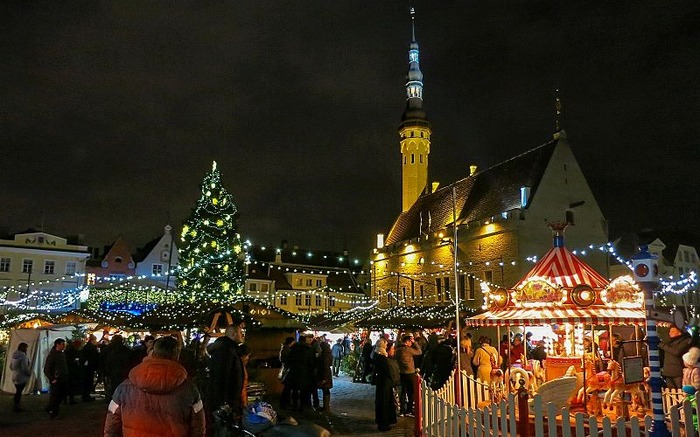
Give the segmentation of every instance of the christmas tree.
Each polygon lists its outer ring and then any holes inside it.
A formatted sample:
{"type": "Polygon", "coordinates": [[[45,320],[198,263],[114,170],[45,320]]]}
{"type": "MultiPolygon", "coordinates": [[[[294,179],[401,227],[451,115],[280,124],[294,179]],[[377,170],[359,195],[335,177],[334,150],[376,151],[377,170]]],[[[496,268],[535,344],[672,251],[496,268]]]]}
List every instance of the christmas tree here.
{"type": "Polygon", "coordinates": [[[201,195],[195,207],[183,226],[181,235],[182,247],[179,253],[178,290],[187,302],[233,302],[243,291],[245,279],[244,268],[245,254],[237,229],[237,209],[233,202],[232,197],[221,184],[221,176],[215,161],[212,169],[204,178],[201,185],[201,195]]]}

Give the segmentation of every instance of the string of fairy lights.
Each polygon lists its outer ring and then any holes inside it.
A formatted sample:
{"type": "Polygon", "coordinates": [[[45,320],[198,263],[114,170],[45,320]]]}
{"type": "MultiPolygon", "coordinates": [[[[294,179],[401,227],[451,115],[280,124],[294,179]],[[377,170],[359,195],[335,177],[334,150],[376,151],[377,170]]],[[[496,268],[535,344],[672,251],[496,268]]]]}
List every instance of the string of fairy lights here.
{"type": "MultiPolygon", "coordinates": [[[[36,304],[31,308],[53,309],[64,308],[86,298],[91,293],[99,293],[97,284],[105,284],[114,289],[112,293],[133,296],[167,294],[162,287],[155,285],[132,284],[130,289],[125,289],[121,284],[143,281],[152,281],[163,282],[166,278],[176,276],[181,269],[190,269],[194,266],[184,268],[176,266],[164,273],[149,275],[121,276],[108,276],[100,277],[84,273],[62,276],[58,278],[29,282],[29,284],[0,286],[0,304],[18,308],[28,308],[31,301],[36,304]],[[84,281],[89,278],[92,284],[63,289],[59,293],[42,289],[52,285],[84,281]],[[13,294],[14,299],[8,299],[13,294]],[[40,306],[36,302],[43,302],[40,306]]],[[[286,298],[309,295],[313,297],[334,292],[336,302],[362,306],[375,304],[378,300],[367,296],[361,296],[357,291],[357,287],[349,285],[332,287],[326,286],[302,290],[275,292],[255,293],[261,299],[286,298]]],[[[312,275],[349,275],[356,276],[370,273],[363,270],[354,271],[348,268],[330,267],[316,267],[300,265],[288,265],[251,259],[248,255],[245,264],[276,269],[284,273],[298,273],[312,275]]],[[[677,279],[672,276],[661,278],[661,287],[657,294],[684,294],[697,288],[698,278],[695,270],[677,279]]],[[[384,276],[374,278],[381,281],[390,277],[403,277],[434,285],[428,278],[451,276],[455,273],[451,267],[431,261],[428,266],[436,266],[439,270],[430,272],[410,273],[403,271],[384,271],[384,276]]],[[[504,285],[486,280],[465,267],[472,268],[476,266],[493,267],[515,266],[517,261],[505,261],[501,259],[478,263],[468,262],[462,266],[458,263],[458,274],[495,289],[504,285]]],[[[597,252],[604,252],[631,270],[631,262],[620,255],[612,243],[591,244],[586,247],[571,250],[573,255],[584,256],[597,252]]],[[[230,255],[231,251],[225,251],[212,256],[222,258],[230,255]]],[[[534,264],[540,259],[536,256],[529,256],[525,259],[534,264]]],[[[249,240],[243,244],[247,252],[252,246],[249,240]]],[[[398,295],[390,291],[392,298],[402,302],[398,295]]],[[[312,252],[307,252],[309,258],[314,256],[312,252]]],[[[415,263],[425,267],[426,263],[415,263]]],[[[407,263],[401,263],[404,268],[407,263]]]]}

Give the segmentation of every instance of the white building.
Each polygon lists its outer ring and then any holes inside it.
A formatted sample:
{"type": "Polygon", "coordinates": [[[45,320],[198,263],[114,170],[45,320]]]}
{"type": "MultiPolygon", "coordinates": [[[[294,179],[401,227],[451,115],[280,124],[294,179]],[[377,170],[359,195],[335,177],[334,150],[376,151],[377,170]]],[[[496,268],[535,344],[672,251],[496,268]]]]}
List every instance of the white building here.
{"type": "Polygon", "coordinates": [[[0,301],[5,310],[15,307],[24,308],[67,309],[79,307],[79,287],[83,285],[86,261],[90,255],[87,246],[71,244],[64,238],[42,232],[31,231],[16,234],[10,239],[0,239],[0,301]]]}
{"type": "Polygon", "coordinates": [[[172,227],[166,224],[163,235],[151,241],[143,248],[139,250],[139,253],[135,256],[136,262],[136,276],[144,276],[158,282],[163,286],[169,288],[176,288],[176,270],[179,260],[179,253],[172,232],[172,227]]]}

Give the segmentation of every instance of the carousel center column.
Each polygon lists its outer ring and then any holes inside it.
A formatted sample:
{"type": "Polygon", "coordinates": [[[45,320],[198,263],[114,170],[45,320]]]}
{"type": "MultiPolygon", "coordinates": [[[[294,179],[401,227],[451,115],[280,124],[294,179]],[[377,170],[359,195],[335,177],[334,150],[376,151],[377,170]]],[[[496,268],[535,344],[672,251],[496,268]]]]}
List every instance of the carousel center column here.
{"type": "Polygon", "coordinates": [[[656,328],[656,321],[650,318],[650,311],[654,309],[654,292],[659,283],[658,266],[656,256],[649,253],[646,245],[642,245],[638,254],[632,258],[632,263],[634,278],[644,292],[649,363],[650,369],[650,379],[649,383],[651,394],[651,400],[653,420],[648,432],[650,437],[669,437],[670,433],[665,423],[661,393],[662,382],[660,370],[659,349],[659,340],[656,328]]]}

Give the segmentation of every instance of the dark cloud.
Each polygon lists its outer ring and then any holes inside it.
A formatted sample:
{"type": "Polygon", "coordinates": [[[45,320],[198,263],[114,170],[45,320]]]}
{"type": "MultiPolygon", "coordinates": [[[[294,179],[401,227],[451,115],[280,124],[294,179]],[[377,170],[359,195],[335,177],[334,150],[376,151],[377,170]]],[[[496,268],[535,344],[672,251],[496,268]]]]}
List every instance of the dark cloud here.
{"type": "MultiPolygon", "coordinates": [[[[387,231],[400,206],[399,146],[396,130],[402,112],[410,26],[407,2],[350,1],[346,2],[168,2],[120,1],[112,2],[6,2],[0,5],[0,141],[3,156],[0,162],[0,223],[14,231],[44,223],[47,231],[68,234],[84,233],[91,244],[102,245],[122,234],[136,247],[160,232],[167,220],[179,225],[194,204],[200,180],[215,158],[241,212],[241,233],[260,243],[275,244],[284,239],[306,246],[333,249],[345,246],[364,256],[377,232],[387,231]]],[[[680,227],[697,232],[699,147],[700,4],[690,0],[659,3],[651,1],[586,2],[489,0],[417,2],[417,36],[420,43],[427,111],[434,128],[430,178],[448,183],[466,175],[469,163],[485,168],[546,141],[553,131],[553,88],[562,88],[565,128],[613,232],[645,226],[680,227]]]]}

